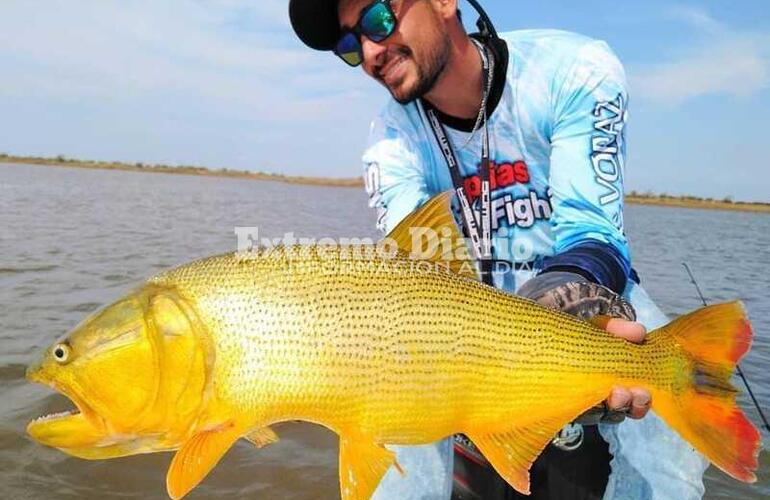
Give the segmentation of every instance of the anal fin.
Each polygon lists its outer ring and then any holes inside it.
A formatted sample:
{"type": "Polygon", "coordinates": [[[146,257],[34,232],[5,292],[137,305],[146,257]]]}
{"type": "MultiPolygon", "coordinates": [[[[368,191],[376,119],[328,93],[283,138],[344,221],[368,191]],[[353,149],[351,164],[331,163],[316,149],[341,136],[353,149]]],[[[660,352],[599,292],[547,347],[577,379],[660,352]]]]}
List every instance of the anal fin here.
{"type": "Polygon", "coordinates": [[[523,494],[530,494],[530,482],[529,469],[534,461],[553,437],[555,433],[545,435],[540,433],[528,435],[525,431],[516,429],[505,433],[495,434],[479,435],[468,433],[469,437],[493,467],[514,489],[523,494]]]}
{"type": "Polygon", "coordinates": [[[498,429],[490,432],[487,428],[468,430],[464,432],[473,442],[493,467],[514,489],[523,494],[530,494],[530,480],[529,469],[535,460],[560,430],[583,412],[606,397],[609,391],[595,390],[582,395],[578,404],[561,407],[557,414],[529,419],[525,423],[498,429]]]}
{"type": "Polygon", "coordinates": [[[372,438],[359,435],[346,435],[340,437],[339,471],[341,500],[367,500],[371,497],[383,476],[391,465],[395,465],[399,471],[403,474],[395,459],[395,453],[376,443],[372,438]]]}

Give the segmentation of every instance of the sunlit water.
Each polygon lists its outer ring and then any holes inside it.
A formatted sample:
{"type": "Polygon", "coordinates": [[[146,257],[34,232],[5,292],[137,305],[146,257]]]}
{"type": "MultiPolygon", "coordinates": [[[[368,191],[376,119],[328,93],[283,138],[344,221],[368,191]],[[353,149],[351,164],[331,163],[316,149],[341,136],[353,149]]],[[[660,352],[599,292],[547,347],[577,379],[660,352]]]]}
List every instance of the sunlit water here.
{"type": "MultiPolygon", "coordinates": [[[[30,166],[0,166],[0,498],[165,498],[165,475],[171,454],[157,454],[94,462],[76,459],[34,443],[23,433],[27,422],[38,415],[71,407],[48,389],[25,382],[24,367],[55,339],[95,309],[114,300],[153,273],[198,257],[236,249],[235,226],[258,226],[260,235],[278,237],[289,231],[305,237],[375,236],[373,217],[362,190],[303,186],[236,179],[30,166]]],[[[770,265],[770,216],[761,214],[631,206],[626,209],[626,223],[635,263],[649,292],[667,313],[678,314],[699,307],[699,300],[680,262],[690,263],[709,301],[741,298],[746,304],[756,332],[754,347],[742,364],[765,411],[770,411],[770,280],[765,273],[770,265]]],[[[311,425],[289,424],[277,427],[281,442],[260,450],[240,441],[190,498],[235,497],[316,499],[338,497],[336,436],[311,425]]],[[[767,498],[770,493],[770,458],[763,451],[756,485],[744,485],[711,468],[707,475],[707,498],[767,498]]],[[[760,421],[744,394],[740,402],[754,422],[760,421]]]]}

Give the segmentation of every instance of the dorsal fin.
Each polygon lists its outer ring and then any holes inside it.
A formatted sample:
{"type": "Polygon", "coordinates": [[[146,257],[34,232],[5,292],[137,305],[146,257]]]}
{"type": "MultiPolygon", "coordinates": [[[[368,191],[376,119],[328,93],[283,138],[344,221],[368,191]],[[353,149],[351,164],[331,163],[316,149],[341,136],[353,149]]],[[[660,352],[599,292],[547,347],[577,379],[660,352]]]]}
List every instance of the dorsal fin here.
{"type": "Polygon", "coordinates": [[[441,193],[433,197],[405,218],[391,231],[387,237],[395,241],[400,250],[416,260],[422,260],[444,265],[455,274],[478,279],[478,274],[474,263],[469,254],[466,242],[456,225],[451,206],[453,191],[449,190],[441,193]]]}

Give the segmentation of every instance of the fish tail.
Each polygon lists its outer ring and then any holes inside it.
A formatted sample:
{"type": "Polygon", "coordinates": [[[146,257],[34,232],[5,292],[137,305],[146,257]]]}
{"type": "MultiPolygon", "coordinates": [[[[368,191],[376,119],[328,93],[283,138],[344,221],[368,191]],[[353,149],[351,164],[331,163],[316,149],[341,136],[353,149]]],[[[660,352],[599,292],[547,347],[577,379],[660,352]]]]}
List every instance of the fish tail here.
{"type": "Polygon", "coordinates": [[[677,319],[657,331],[661,335],[670,335],[681,348],[688,368],[681,383],[674,383],[671,391],[653,393],[653,403],[655,411],[684,438],[715,465],[734,478],[746,482],[754,482],[760,443],[760,434],[737,405],[736,399],[737,391],[730,382],[730,378],[738,362],[751,346],[752,330],[741,302],[735,301],[705,307],[677,319]]]}

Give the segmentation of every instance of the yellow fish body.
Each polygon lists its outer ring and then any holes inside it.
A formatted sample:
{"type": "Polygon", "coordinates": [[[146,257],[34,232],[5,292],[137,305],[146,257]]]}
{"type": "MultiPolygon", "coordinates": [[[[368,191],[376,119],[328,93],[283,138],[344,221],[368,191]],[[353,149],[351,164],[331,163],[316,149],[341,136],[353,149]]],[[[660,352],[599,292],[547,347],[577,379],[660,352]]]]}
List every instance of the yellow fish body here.
{"type": "MultiPolygon", "coordinates": [[[[79,457],[96,459],[178,449],[167,475],[168,495],[179,499],[197,485],[236,441],[243,437],[262,447],[278,439],[269,426],[280,421],[303,420],[323,425],[340,435],[340,483],[342,499],[368,499],[389,467],[398,465],[385,444],[424,444],[459,432],[469,436],[504,479],[521,492],[529,492],[529,466],[559,429],[586,410],[606,398],[614,384],[642,386],[651,391],[656,412],[718,467],[739,480],[753,481],[760,435],[738,408],[728,379],[736,362],[749,348],[752,331],[738,302],[706,307],[649,334],[645,343],[637,346],[614,337],[593,325],[486,286],[462,275],[462,263],[449,262],[446,269],[399,254],[393,259],[382,258],[374,247],[306,247],[281,248],[251,259],[232,253],[200,260],[155,276],[139,289],[87,319],[69,335],[46,351],[42,361],[28,370],[29,379],[55,387],[75,402],[79,411],[31,421],[27,432],[40,442],[79,457]]],[[[447,195],[440,195],[402,223],[392,236],[401,247],[408,227],[423,226],[455,232],[447,195]]]]}

